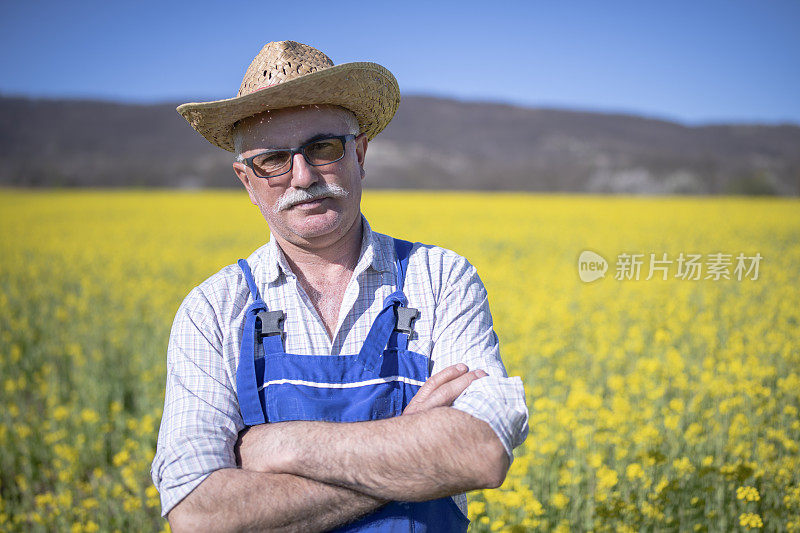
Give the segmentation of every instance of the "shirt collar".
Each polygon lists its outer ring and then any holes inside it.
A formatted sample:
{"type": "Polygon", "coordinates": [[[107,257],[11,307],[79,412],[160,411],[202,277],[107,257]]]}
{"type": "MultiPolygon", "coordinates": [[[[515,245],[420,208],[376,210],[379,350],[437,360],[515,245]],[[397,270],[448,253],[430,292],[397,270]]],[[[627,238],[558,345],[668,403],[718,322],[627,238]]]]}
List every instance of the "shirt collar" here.
{"type": "MultiPolygon", "coordinates": [[[[387,248],[378,234],[372,231],[370,225],[362,214],[363,231],[361,252],[358,264],[363,264],[365,269],[367,265],[372,267],[376,272],[389,272],[394,270],[394,257],[391,249],[387,248]]],[[[360,272],[358,265],[356,269],[360,272]]]]}
{"type": "MultiPolygon", "coordinates": [[[[383,246],[379,237],[372,229],[362,213],[361,217],[363,233],[359,258],[353,274],[357,276],[369,267],[378,272],[388,272],[393,270],[394,259],[390,250],[383,246]]],[[[267,283],[273,283],[277,281],[282,273],[288,277],[295,277],[282,251],[273,235],[267,244],[264,257],[264,263],[265,275],[267,283]]]]}

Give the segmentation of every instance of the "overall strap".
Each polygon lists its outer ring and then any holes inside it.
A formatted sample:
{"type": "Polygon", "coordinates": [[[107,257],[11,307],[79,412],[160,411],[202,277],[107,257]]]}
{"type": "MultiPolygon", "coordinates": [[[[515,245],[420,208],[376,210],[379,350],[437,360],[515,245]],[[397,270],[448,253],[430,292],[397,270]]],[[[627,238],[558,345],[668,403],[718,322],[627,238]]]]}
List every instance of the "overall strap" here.
{"type": "Polygon", "coordinates": [[[397,258],[396,262],[397,274],[397,289],[395,290],[402,292],[409,258],[413,243],[403,240],[397,239],[393,239],[397,258]]]}
{"type": "Polygon", "coordinates": [[[408,301],[403,291],[403,287],[410,253],[413,246],[411,242],[393,238],[396,255],[396,290],[384,299],[383,308],[376,318],[358,355],[358,359],[363,363],[367,371],[374,372],[378,370],[381,362],[381,357],[385,348],[407,350],[408,338],[414,320],[418,314],[418,310],[407,308],[408,301]]]}
{"type": "MultiPolygon", "coordinates": [[[[249,266],[246,260],[240,259],[238,263],[247,282],[253,301],[245,311],[245,319],[236,378],[239,403],[245,425],[252,425],[265,423],[265,419],[258,393],[258,385],[256,377],[255,364],[258,343],[263,339],[265,353],[281,353],[283,349],[280,335],[270,334],[261,330],[267,325],[263,322],[277,313],[283,316],[282,311],[268,312],[266,304],[261,298],[254,280],[249,266]]],[[[269,320],[278,323],[281,321],[269,320]]]]}
{"type": "Polygon", "coordinates": [[[266,304],[260,296],[259,292],[251,272],[249,265],[246,260],[241,259],[237,262],[241,268],[250,291],[253,298],[253,302],[246,312],[247,315],[255,313],[256,317],[254,322],[255,326],[255,332],[254,339],[256,343],[261,342],[264,344],[265,354],[283,353],[282,336],[282,323],[285,317],[284,311],[268,311],[266,304]]]}
{"type": "Polygon", "coordinates": [[[240,267],[242,271],[251,294],[253,297],[254,302],[262,301],[256,284],[255,282],[249,265],[245,259],[239,259],[237,263],[240,267]]]}
{"type": "MultiPolygon", "coordinates": [[[[387,345],[388,348],[406,350],[408,345],[409,336],[413,327],[413,322],[418,316],[418,310],[407,307],[407,303],[396,307],[396,327],[390,334],[387,345]]],[[[396,290],[402,293],[404,285],[410,253],[413,247],[413,243],[399,239],[393,239],[396,256],[396,290]]]]}
{"type": "Polygon", "coordinates": [[[383,308],[374,321],[358,355],[357,358],[363,365],[367,372],[378,372],[382,355],[395,329],[397,319],[395,308],[400,305],[404,306],[408,303],[405,295],[400,291],[395,291],[384,299],[383,308]]]}

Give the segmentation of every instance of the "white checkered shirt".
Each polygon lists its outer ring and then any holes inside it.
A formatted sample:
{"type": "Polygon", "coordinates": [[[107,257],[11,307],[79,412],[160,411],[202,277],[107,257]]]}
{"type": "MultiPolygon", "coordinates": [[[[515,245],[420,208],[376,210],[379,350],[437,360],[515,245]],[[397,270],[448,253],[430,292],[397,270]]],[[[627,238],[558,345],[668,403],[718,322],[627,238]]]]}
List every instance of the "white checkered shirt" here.
{"type": "MultiPolygon", "coordinates": [[[[172,327],[167,354],[167,374],[165,403],[151,476],[160,493],[163,517],[214,470],[236,467],[233,449],[239,433],[244,427],[236,395],[236,373],[245,312],[252,299],[239,265],[232,263],[190,291],[179,308],[172,327]]],[[[408,349],[432,358],[433,373],[462,361],[471,369],[484,369],[489,375],[474,382],[455,400],[453,406],[490,424],[513,461],[512,450],[523,442],[528,432],[528,415],[521,378],[508,376],[499,354],[498,339],[494,331],[486,291],[473,266],[465,259],[450,250],[416,243],[410,254],[404,288],[410,306],[420,311],[408,349]]],[[[395,252],[392,238],[372,231],[363,216],[363,239],[359,260],[344,295],[333,341],[273,238],[247,258],[259,291],[270,310],[284,310],[285,352],[303,354],[357,354],[382,306],[384,298],[395,290],[395,252]]],[[[452,497],[464,513],[468,510],[465,493],[452,497]]]]}

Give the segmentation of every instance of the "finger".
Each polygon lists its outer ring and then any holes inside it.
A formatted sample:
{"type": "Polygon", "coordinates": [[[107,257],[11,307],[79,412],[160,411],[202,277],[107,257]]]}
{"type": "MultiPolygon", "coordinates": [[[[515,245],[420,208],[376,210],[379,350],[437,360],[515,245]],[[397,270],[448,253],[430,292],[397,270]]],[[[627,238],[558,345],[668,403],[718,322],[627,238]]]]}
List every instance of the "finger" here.
{"type": "Polygon", "coordinates": [[[425,385],[431,388],[435,388],[464,374],[469,370],[466,364],[462,363],[458,363],[447,367],[431,376],[426,380],[425,385]]]}
{"type": "Polygon", "coordinates": [[[412,401],[423,402],[438,388],[442,385],[465,374],[468,370],[467,365],[461,363],[449,366],[428,378],[415,395],[412,401]]]}
{"type": "Polygon", "coordinates": [[[474,381],[488,375],[484,370],[477,370],[468,373],[446,383],[434,391],[426,403],[426,408],[430,408],[440,406],[450,406],[457,397],[474,381]]]}
{"type": "Polygon", "coordinates": [[[474,381],[479,378],[477,372],[470,372],[462,376],[443,385],[432,393],[426,404],[427,409],[440,406],[450,406],[457,397],[474,381]]]}

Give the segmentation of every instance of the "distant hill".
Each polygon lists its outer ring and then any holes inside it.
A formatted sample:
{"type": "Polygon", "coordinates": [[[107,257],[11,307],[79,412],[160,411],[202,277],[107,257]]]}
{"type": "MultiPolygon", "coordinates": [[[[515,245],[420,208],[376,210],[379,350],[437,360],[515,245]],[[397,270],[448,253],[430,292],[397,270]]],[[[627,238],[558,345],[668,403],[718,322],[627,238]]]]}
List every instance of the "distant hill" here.
{"type": "MultiPolygon", "coordinates": [[[[720,125],[692,127],[666,121],[627,115],[530,108],[415,96],[404,97],[394,121],[368,147],[366,186],[381,188],[414,188],[674,194],[800,194],[800,125],[720,125]]],[[[99,186],[240,187],[230,167],[232,155],[205,142],[175,111],[176,104],[136,105],[88,101],[46,100],[0,97],[0,184],[27,186],[99,186]]]]}

